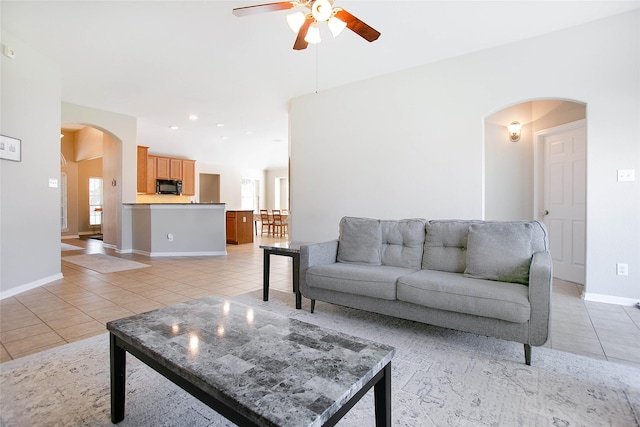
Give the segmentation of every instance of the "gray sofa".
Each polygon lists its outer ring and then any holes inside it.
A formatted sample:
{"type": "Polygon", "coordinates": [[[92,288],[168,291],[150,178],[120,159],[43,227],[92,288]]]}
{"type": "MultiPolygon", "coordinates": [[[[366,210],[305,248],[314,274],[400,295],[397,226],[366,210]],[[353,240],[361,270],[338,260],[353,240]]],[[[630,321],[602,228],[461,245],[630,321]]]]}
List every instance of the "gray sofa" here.
{"type": "Polygon", "coordinates": [[[366,218],[345,217],[341,219],[339,240],[303,245],[300,251],[300,293],[311,300],[312,313],[317,300],[472,333],[523,343],[526,365],[531,364],[531,346],[541,346],[547,341],[549,333],[552,278],[552,264],[545,225],[537,221],[514,221],[426,220],[422,219],[382,220],[366,218]]]}

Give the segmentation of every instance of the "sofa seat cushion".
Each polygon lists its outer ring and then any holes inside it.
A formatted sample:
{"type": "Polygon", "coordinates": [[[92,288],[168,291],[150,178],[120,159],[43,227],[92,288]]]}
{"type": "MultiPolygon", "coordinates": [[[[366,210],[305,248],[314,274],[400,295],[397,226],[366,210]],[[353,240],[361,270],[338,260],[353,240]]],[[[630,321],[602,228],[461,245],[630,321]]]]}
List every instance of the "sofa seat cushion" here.
{"type": "Polygon", "coordinates": [[[339,262],[334,264],[313,266],[306,271],[306,283],[312,287],[388,300],[396,300],[396,282],[399,277],[416,271],[415,269],[387,266],[368,266],[339,262]]]}
{"type": "Polygon", "coordinates": [[[526,285],[469,278],[460,273],[453,273],[431,270],[421,270],[416,272],[400,277],[397,286],[397,299],[403,301],[432,308],[503,320],[516,323],[524,323],[530,319],[529,289],[526,285]]]}

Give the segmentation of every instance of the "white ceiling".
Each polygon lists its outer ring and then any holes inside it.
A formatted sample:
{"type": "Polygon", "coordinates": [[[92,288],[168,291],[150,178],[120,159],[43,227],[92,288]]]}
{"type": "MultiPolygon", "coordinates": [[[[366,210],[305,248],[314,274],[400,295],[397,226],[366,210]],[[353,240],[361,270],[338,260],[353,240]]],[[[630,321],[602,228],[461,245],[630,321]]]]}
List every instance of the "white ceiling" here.
{"type": "MultiPolygon", "coordinates": [[[[323,42],[304,51],[292,51],[295,36],[284,23],[287,10],[239,18],[230,13],[234,7],[265,3],[270,0],[204,1],[13,1],[1,0],[0,5],[2,29],[61,64],[63,101],[138,117],[138,144],[151,146],[152,152],[186,156],[208,163],[260,169],[287,167],[288,136],[287,109],[291,98],[412,67],[536,36],[640,7],[640,1],[582,1],[578,0],[492,1],[388,1],[336,0],[335,6],[341,6],[382,33],[380,39],[370,44],[348,30],[334,40],[324,27],[323,42]],[[190,114],[199,115],[197,122],[188,120],[190,114]],[[178,130],[169,129],[170,125],[180,126],[178,130]]],[[[526,53],[514,52],[514,61],[526,61],[526,53]]]]}

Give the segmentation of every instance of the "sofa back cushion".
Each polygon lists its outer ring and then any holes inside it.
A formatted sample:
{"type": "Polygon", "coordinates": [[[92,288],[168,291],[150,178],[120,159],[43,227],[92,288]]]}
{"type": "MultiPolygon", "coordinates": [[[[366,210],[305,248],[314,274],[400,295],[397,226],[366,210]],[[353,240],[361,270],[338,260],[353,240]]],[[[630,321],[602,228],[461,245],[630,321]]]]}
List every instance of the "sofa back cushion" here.
{"type": "Polygon", "coordinates": [[[340,222],[339,229],[339,239],[337,259],[338,262],[372,265],[382,265],[381,249],[382,235],[381,221],[376,219],[349,217],[343,217],[340,222]]]}
{"type": "Polygon", "coordinates": [[[466,253],[468,230],[471,224],[480,222],[481,221],[458,220],[431,220],[426,225],[426,232],[422,265],[422,269],[436,270],[454,273],[463,273],[466,268],[466,253]]]}
{"type": "Polygon", "coordinates": [[[470,225],[467,241],[467,249],[466,268],[464,273],[466,277],[524,284],[528,284],[529,278],[529,269],[533,253],[532,248],[532,225],[528,223],[508,223],[486,222],[488,223],[474,224],[470,225]]]}
{"type": "Polygon", "coordinates": [[[469,227],[475,224],[501,224],[507,227],[518,227],[522,224],[530,224],[530,238],[531,252],[548,251],[548,236],[544,224],[538,221],[490,221],[468,220],[432,220],[427,223],[422,268],[427,269],[458,273],[464,273],[467,267],[467,254],[469,227]]]}
{"type": "Polygon", "coordinates": [[[382,231],[382,265],[409,268],[419,270],[421,267],[425,237],[425,219],[405,219],[401,220],[385,220],[381,221],[382,231]]]}

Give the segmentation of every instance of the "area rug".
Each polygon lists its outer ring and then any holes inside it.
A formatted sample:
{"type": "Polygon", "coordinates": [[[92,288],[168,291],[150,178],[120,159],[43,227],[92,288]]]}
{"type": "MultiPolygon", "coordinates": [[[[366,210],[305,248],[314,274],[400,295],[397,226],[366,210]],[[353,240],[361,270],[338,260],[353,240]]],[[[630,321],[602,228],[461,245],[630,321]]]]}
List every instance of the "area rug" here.
{"type": "Polygon", "coordinates": [[[86,255],[76,255],[63,257],[62,260],[68,262],[102,273],[111,273],[128,270],[150,267],[150,265],[142,263],[114,257],[103,254],[88,254],[86,255]]]}
{"type": "MultiPolygon", "coordinates": [[[[532,366],[524,365],[521,345],[344,308],[318,302],[315,314],[309,313],[308,300],[304,301],[303,310],[296,310],[294,294],[271,291],[270,301],[262,302],[261,290],[233,298],[239,302],[315,324],[396,346],[397,353],[392,363],[392,419],[395,426],[640,426],[640,369],[543,348],[534,348],[532,366]]],[[[110,426],[109,360],[108,334],[99,336],[0,364],[0,426],[84,425],[110,426]]],[[[126,411],[122,426],[229,426],[234,425],[131,356],[127,356],[126,411]]],[[[345,417],[338,426],[373,426],[373,393],[369,392],[345,417]]]]}
{"type": "Polygon", "coordinates": [[[85,249],[85,248],[65,243],[61,243],[61,250],[64,251],[81,250],[85,249]]]}

